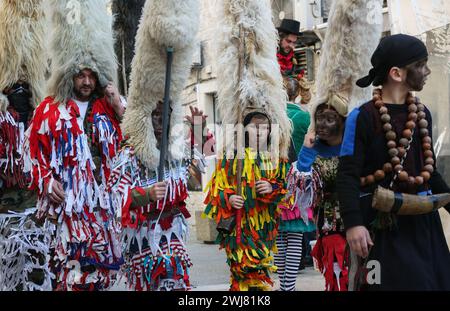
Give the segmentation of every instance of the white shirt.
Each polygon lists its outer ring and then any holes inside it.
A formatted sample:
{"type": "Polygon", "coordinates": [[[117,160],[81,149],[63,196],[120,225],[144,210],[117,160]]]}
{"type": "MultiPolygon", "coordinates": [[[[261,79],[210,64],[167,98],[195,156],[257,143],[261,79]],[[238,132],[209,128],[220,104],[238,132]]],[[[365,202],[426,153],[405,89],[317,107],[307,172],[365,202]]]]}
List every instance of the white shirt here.
{"type": "Polygon", "coordinates": [[[80,118],[84,121],[86,114],[89,103],[89,101],[83,102],[79,101],[75,99],[73,99],[74,101],[77,105],[79,109],[80,114],[80,118]]]}

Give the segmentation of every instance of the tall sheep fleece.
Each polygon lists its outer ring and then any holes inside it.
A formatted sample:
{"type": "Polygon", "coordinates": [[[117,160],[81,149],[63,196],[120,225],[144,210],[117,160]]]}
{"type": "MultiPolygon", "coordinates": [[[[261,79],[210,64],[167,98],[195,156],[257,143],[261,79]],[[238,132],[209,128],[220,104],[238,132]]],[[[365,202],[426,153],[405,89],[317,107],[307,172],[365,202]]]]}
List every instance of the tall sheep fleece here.
{"type": "MultiPolygon", "coordinates": [[[[276,56],[278,44],[278,34],[272,20],[272,12],[269,0],[218,0],[218,19],[216,31],[217,35],[216,47],[218,79],[218,108],[223,119],[223,124],[237,124],[239,120],[239,106],[241,111],[253,108],[264,110],[271,119],[272,124],[280,126],[278,134],[272,133],[272,142],[276,152],[283,158],[287,158],[290,141],[291,125],[286,112],[287,95],[283,87],[283,82],[276,56]],[[245,38],[245,50],[242,54],[239,50],[239,31],[241,27],[245,38]],[[245,64],[241,78],[238,71],[240,58],[245,58],[245,64]]],[[[224,135],[223,147],[228,153],[232,151],[233,141],[224,135]]]]}
{"type": "Polygon", "coordinates": [[[55,97],[56,102],[64,103],[73,96],[73,76],[83,69],[89,68],[98,74],[100,86],[104,87],[110,82],[117,83],[117,63],[114,48],[112,25],[112,15],[107,12],[108,0],[48,0],[48,6],[51,11],[52,21],[51,53],[50,58],[52,63],[51,74],[48,84],[48,95],[55,97]]]}
{"type": "Polygon", "coordinates": [[[329,96],[328,92],[343,93],[349,98],[349,111],[371,98],[371,88],[363,89],[356,86],[356,81],[366,75],[367,71],[372,67],[370,59],[381,38],[382,30],[382,0],[335,0],[331,7],[328,25],[317,75],[316,96],[314,102],[321,102],[329,96]]]}
{"type": "Polygon", "coordinates": [[[8,99],[1,93],[5,88],[10,87],[22,77],[30,84],[33,96],[32,101],[35,107],[44,99],[45,75],[47,68],[44,37],[45,25],[44,21],[45,17],[42,0],[2,0],[0,3],[0,111],[5,111],[8,106],[8,99]],[[28,31],[18,32],[17,29],[28,29],[28,31]]]}
{"type": "Polygon", "coordinates": [[[184,114],[180,101],[180,96],[189,75],[191,62],[196,44],[196,37],[199,26],[199,0],[186,0],[182,1],[176,0],[146,0],[136,39],[136,53],[133,60],[130,81],[130,89],[127,108],[122,125],[124,133],[129,137],[129,143],[134,146],[135,152],[142,162],[150,169],[156,169],[159,163],[160,151],[156,148],[157,144],[152,123],[152,112],[156,108],[158,101],[162,101],[164,97],[164,91],[167,59],[166,48],[171,46],[174,50],[174,55],[171,80],[171,104],[172,112],[170,121],[171,127],[169,137],[169,152],[171,160],[181,160],[184,155],[184,143],[180,131],[182,127],[184,114]]]}

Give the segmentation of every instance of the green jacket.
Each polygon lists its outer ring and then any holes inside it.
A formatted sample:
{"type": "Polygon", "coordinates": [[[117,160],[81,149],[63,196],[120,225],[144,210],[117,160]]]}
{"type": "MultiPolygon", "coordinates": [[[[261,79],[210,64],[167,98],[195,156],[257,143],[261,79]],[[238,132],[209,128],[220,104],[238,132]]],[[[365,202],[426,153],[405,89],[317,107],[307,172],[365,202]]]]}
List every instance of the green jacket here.
{"type": "Polygon", "coordinates": [[[304,141],[304,137],[308,130],[310,123],[310,117],[309,113],[302,110],[299,105],[291,103],[287,103],[287,114],[293,125],[292,139],[292,143],[297,157],[303,145],[304,141]]]}

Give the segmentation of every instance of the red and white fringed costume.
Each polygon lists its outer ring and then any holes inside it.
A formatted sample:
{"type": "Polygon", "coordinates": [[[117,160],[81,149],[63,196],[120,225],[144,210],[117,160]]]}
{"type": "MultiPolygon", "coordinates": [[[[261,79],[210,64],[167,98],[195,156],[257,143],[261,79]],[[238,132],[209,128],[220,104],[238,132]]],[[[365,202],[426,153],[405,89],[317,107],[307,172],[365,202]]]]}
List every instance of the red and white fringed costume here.
{"type": "Polygon", "coordinates": [[[3,187],[9,188],[16,185],[21,188],[26,188],[27,181],[23,171],[23,163],[21,157],[23,151],[23,147],[25,126],[23,123],[17,121],[17,115],[11,107],[7,112],[0,112],[0,170],[2,174],[2,182],[7,184],[0,185],[3,187]]]}
{"type": "Polygon", "coordinates": [[[27,135],[29,147],[25,156],[25,169],[32,174],[32,189],[36,189],[39,195],[37,205],[39,217],[46,217],[56,222],[56,231],[51,242],[55,252],[50,265],[56,275],[58,290],[99,290],[106,289],[112,285],[122,260],[117,238],[119,229],[114,220],[114,208],[102,181],[109,177],[111,161],[115,155],[122,138],[119,123],[112,109],[104,99],[93,100],[89,105],[84,125],[77,106],[71,99],[65,104],[56,103],[49,97],[37,108],[27,135]],[[53,204],[45,193],[56,179],[62,184],[65,192],[65,202],[59,205],[53,204]]]}
{"type": "MultiPolygon", "coordinates": [[[[187,197],[188,161],[174,161],[168,166],[164,180],[168,183],[166,199],[162,201],[151,203],[146,192],[157,180],[156,172],[145,167],[134,153],[133,147],[125,146],[118,155],[108,185],[113,196],[113,204],[117,206],[122,225],[122,241],[125,263],[123,270],[130,288],[139,291],[159,291],[190,290],[189,269],[192,265],[184,243],[188,234],[188,226],[186,219],[190,217],[185,201],[187,197]]],[[[203,166],[204,161],[201,156],[197,158],[203,166]]]]}

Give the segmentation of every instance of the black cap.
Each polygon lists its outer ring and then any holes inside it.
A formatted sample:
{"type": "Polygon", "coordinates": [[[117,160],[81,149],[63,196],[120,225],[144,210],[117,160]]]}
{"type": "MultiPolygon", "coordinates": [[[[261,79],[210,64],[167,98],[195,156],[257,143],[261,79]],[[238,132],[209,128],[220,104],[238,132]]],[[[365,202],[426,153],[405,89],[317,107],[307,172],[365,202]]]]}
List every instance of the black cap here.
{"type": "Polygon", "coordinates": [[[420,60],[424,59],[428,57],[428,52],[424,43],[416,37],[403,34],[395,34],[397,35],[388,36],[381,40],[371,59],[371,62],[373,67],[367,76],[358,80],[356,83],[359,87],[364,88],[370,86],[372,83],[376,86],[380,85],[383,81],[386,75],[392,67],[397,67],[401,68],[420,60]]]}
{"type": "Polygon", "coordinates": [[[280,26],[277,28],[279,32],[280,31],[289,34],[293,34],[299,36],[301,35],[300,30],[300,22],[295,20],[289,19],[283,19],[280,26]]]}

